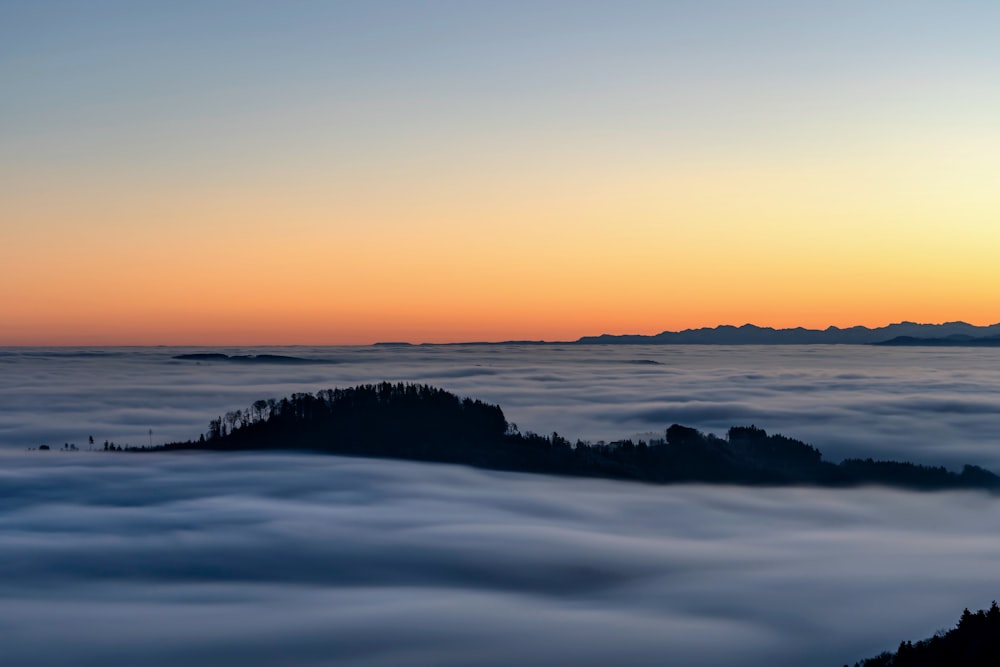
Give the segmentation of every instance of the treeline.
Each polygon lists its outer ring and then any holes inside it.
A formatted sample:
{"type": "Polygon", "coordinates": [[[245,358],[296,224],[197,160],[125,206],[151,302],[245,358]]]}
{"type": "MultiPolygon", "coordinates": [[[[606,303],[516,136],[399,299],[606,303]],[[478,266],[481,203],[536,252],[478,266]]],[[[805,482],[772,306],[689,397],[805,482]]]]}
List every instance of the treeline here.
{"type": "Polygon", "coordinates": [[[443,390],[425,385],[382,383],[351,388],[323,390],[315,394],[298,393],[280,400],[259,400],[244,410],[238,410],[211,420],[208,430],[197,442],[173,443],[162,446],[163,450],[196,448],[222,451],[276,449],[316,450],[333,453],[427,460],[449,460],[468,451],[492,448],[503,444],[508,425],[500,408],[477,400],[463,399],[443,390]]]}
{"type": "Polygon", "coordinates": [[[1000,488],[1000,477],[978,466],[967,466],[960,472],[902,462],[850,459],[838,464],[824,461],[819,450],[803,442],[751,426],[732,427],[723,438],[676,424],[665,430],[664,438],[648,442],[623,440],[603,445],[569,440],[558,434],[522,433],[506,420],[501,408],[426,385],[385,383],[296,394],[282,399],[258,400],[247,408],[212,419],[207,432],[196,441],[172,443],[156,447],[129,447],[127,451],[156,451],[190,449],[226,451],[249,450],[305,450],[340,454],[457,463],[492,469],[637,480],[656,483],[697,482],[774,485],[799,484],[846,486],[871,483],[919,489],[1000,488]]]}
{"type": "Polygon", "coordinates": [[[915,643],[908,641],[902,641],[895,653],[885,652],[875,657],[856,662],[854,667],[995,667],[1000,664],[1000,610],[995,600],[988,611],[980,610],[974,614],[966,608],[955,628],[915,643]]]}

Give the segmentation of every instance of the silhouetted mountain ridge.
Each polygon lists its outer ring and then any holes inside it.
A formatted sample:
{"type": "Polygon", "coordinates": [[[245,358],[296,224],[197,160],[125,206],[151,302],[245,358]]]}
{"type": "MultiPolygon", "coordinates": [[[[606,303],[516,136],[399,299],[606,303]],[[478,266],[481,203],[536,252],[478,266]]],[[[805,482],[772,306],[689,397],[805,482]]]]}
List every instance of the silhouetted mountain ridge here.
{"type": "Polygon", "coordinates": [[[574,342],[580,344],[713,344],[728,345],[751,344],[877,344],[903,337],[934,340],[963,336],[970,340],[996,336],[1000,337],[1000,323],[984,326],[977,326],[962,322],[951,322],[939,324],[925,324],[910,322],[901,322],[882,327],[872,328],[857,326],[847,328],[829,327],[825,329],[809,329],[801,327],[778,329],[747,324],[740,326],[725,325],[685,330],[676,332],[666,331],[652,335],[615,335],[607,334],[583,337],[574,342]]]}

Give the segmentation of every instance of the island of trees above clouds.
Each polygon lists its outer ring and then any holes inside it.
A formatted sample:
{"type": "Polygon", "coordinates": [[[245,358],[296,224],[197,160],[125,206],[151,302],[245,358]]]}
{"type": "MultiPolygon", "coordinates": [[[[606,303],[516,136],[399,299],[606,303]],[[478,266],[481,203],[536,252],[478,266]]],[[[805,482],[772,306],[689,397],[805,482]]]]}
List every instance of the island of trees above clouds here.
{"type": "Polygon", "coordinates": [[[133,452],[194,450],[211,451],[297,451],[461,464],[487,469],[662,483],[690,482],[759,485],[808,485],[840,487],[874,484],[920,490],[969,489],[1000,490],[1000,476],[978,466],[966,464],[960,472],[907,462],[852,458],[837,464],[823,460],[821,452],[804,442],[752,426],[734,426],[722,437],[677,424],[666,429],[663,438],[634,441],[629,438],[609,443],[572,442],[559,434],[522,433],[505,418],[502,408],[423,384],[381,383],[295,394],[282,399],[258,400],[248,407],[210,420],[208,431],[195,440],[154,446],[105,444],[105,449],[133,452]]]}

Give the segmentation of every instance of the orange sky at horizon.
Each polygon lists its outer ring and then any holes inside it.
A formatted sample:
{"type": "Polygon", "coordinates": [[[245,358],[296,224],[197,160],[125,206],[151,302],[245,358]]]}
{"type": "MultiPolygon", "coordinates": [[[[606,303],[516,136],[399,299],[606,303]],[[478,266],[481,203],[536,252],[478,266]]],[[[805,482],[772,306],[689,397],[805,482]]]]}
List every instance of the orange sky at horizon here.
{"type": "MultiPolygon", "coordinates": [[[[4,207],[32,223],[16,230],[20,238],[0,251],[0,259],[10,272],[0,292],[8,323],[0,334],[0,344],[364,344],[382,340],[418,342],[525,339],[568,340],[601,333],[647,333],[746,322],[773,327],[879,326],[898,321],[993,323],[1000,319],[994,256],[1000,235],[990,220],[1000,208],[974,186],[964,201],[931,195],[905,198],[886,189],[877,196],[856,187],[851,201],[838,201],[827,182],[851,183],[832,166],[818,164],[819,177],[802,178],[791,165],[772,174],[739,174],[719,182],[720,170],[680,174],[668,165],[652,168],[646,182],[598,171],[576,175],[576,182],[500,195],[485,211],[461,192],[372,204],[362,198],[332,200],[325,193],[237,187],[230,193],[186,193],[167,202],[155,190],[114,197],[112,184],[98,182],[75,194],[66,186],[40,197],[9,198],[4,207]],[[935,221],[959,216],[973,233],[957,235],[935,221]]],[[[928,189],[939,169],[911,174],[912,181],[901,189],[928,189]]]]}

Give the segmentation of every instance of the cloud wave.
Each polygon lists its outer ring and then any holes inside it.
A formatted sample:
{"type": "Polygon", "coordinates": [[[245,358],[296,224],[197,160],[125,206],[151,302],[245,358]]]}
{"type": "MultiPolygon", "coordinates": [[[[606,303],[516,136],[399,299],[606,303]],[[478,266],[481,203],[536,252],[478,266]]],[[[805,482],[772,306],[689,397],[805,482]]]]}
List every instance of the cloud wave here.
{"type": "Polygon", "coordinates": [[[0,624],[6,628],[4,654],[11,664],[218,664],[496,665],[527,664],[635,665],[843,664],[952,624],[963,607],[987,604],[1000,585],[995,563],[1000,547],[1000,499],[978,494],[919,494],[873,489],[847,491],[686,486],[664,487],[481,471],[452,466],[307,455],[144,455],[38,452],[2,454],[0,517],[0,624]]]}

